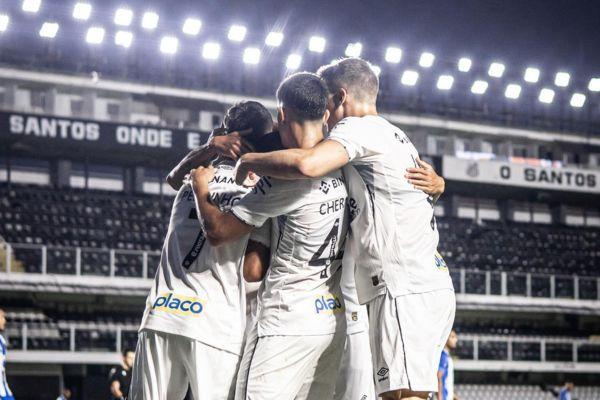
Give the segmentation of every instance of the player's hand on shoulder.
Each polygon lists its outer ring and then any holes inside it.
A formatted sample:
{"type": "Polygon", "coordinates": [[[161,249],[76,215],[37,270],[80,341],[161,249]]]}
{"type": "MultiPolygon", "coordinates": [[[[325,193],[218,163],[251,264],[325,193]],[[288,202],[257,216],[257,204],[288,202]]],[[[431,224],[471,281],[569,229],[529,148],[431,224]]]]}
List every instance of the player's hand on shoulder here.
{"type": "Polygon", "coordinates": [[[420,159],[416,159],[419,167],[407,168],[405,176],[409,183],[413,185],[417,189],[421,190],[427,194],[434,196],[439,196],[445,191],[445,180],[437,174],[431,165],[420,159]]]}
{"type": "Polygon", "coordinates": [[[190,183],[192,184],[192,187],[201,187],[208,186],[208,184],[213,178],[215,174],[215,169],[212,165],[208,167],[199,167],[190,171],[189,176],[190,183]]]}
{"type": "Polygon", "coordinates": [[[236,160],[245,152],[248,151],[248,145],[242,138],[243,135],[251,133],[252,129],[249,129],[241,131],[236,131],[226,135],[214,136],[210,139],[209,146],[216,154],[225,157],[236,160]]]}

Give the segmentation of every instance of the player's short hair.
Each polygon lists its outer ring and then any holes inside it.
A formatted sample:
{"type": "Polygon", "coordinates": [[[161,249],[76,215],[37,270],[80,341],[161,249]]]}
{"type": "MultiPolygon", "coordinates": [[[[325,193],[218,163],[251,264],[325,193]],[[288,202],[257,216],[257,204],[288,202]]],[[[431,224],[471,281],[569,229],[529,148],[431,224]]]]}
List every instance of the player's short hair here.
{"type": "Polygon", "coordinates": [[[291,75],[282,81],[278,89],[276,94],[279,104],[284,107],[292,110],[301,121],[315,121],[322,118],[327,108],[327,88],[323,80],[317,74],[306,72],[300,72],[291,75]]]}
{"type": "Polygon", "coordinates": [[[375,103],[379,89],[379,80],[371,65],[368,61],[358,58],[343,58],[335,61],[318,69],[317,74],[323,78],[331,94],[337,93],[342,87],[358,100],[375,103]]]}
{"type": "Polygon", "coordinates": [[[122,350],[122,356],[125,357],[126,357],[128,353],[134,353],[135,355],[135,351],[131,348],[126,348],[122,350]]]}
{"type": "Polygon", "coordinates": [[[243,138],[255,145],[259,142],[263,135],[272,131],[273,127],[273,120],[272,116],[266,107],[260,103],[255,101],[240,101],[228,109],[224,118],[224,124],[228,131],[243,131],[251,128],[252,132],[243,138]]]}

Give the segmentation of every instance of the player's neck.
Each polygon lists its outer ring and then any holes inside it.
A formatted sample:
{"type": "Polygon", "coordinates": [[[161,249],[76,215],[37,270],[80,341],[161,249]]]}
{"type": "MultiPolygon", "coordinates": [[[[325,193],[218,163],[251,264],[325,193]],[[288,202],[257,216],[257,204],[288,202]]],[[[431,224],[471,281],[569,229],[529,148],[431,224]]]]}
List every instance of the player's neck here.
{"type": "Polygon", "coordinates": [[[298,129],[297,134],[295,134],[297,148],[304,149],[310,149],[323,140],[324,136],[323,128],[323,123],[320,121],[317,122],[313,121],[305,121],[301,123],[296,122],[292,129],[298,129]]]}
{"type": "Polygon", "coordinates": [[[451,352],[449,347],[447,346],[445,346],[444,349],[449,355],[451,352]]]}
{"type": "Polygon", "coordinates": [[[344,117],[362,117],[370,115],[378,115],[376,104],[372,103],[362,102],[351,102],[353,103],[346,104],[344,108],[344,117]]]}

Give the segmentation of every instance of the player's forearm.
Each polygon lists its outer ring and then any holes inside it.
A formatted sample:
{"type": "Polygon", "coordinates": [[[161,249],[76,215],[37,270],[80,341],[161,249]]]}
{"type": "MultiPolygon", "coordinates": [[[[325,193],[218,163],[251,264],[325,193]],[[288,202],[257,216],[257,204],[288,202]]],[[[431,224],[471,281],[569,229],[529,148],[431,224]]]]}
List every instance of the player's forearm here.
{"type": "Polygon", "coordinates": [[[250,171],[262,176],[268,176],[281,179],[300,179],[309,177],[302,168],[306,158],[306,151],[301,149],[289,149],[267,153],[249,153],[241,157],[238,171],[243,171],[245,176],[250,171]]]}
{"type": "Polygon", "coordinates": [[[206,166],[215,158],[216,153],[208,143],[191,151],[171,170],[166,179],[167,183],[175,190],[179,190],[183,184],[183,180],[190,170],[202,166],[206,166]]]}
{"type": "Polygon", "coordinates": [[[440,378],[438,378],[438,388],[437,399],[440,400],[447,400],[445,399],[444,399],[443,390],[443,386],[442,382],[440,378]]]}

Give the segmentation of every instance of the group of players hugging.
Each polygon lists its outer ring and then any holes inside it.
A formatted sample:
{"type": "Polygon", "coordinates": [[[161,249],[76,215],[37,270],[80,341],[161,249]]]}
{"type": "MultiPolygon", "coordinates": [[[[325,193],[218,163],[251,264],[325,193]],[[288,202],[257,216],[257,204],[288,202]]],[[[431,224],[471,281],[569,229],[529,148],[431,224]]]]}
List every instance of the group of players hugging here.
{"type": "Polygon", "coordinates": [[[425,399],[438,390],[437,372],[441,353],[452,328],[455,311],[455,296],[448,270],[437,250],[439,237],[434,216],[434,203],[444,190],[444,180],[423,160],[405,133],[377,114],[378,78],[366,60],[347,57],[320,68],[316,73],[301,72],[287,77],[277,89],[277,123],[261,103],[246,100],[231,107],[207,144],[189,153],[170,173],[167,180],[177,191],[157,273],[148,298],[140,329],[129,399],[134,400],[182,400],[190,387],[194,400],[308,400],[425,399]]]}

